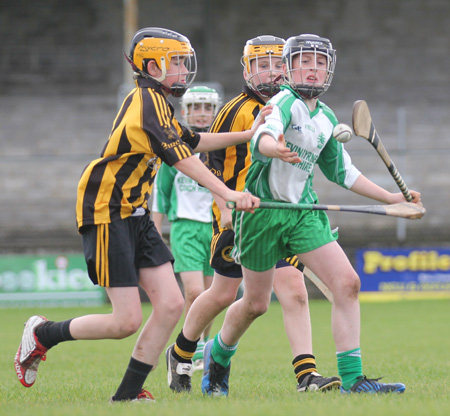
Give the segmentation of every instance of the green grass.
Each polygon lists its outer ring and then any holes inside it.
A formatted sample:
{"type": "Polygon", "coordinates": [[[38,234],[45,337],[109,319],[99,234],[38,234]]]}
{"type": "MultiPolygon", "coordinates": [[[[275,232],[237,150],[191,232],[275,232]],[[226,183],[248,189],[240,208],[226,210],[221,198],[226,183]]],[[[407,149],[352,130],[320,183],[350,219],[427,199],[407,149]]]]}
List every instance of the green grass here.
{"type": "MultiPolygon", "coordinates": [[[[204,398],[200,391],[200,373],[194,373],[192,394],[174,394],[167,386],[164,358],[147,380],[146,386],[158,400],[152,404],[135,403],[109,405],[108,400],[119,384],[128,362],[136,337],[118,341],[79,341],[63,343],[49,352],[47,361],[41,363],[37,382],[32,388],[26,389],[17,381],[13,365],[13,358],[21,338],[23,324],[30,315],[40,313],[53,320],[66,319],[88,313],[101,313],[109,311],[109,307],[82,309],[32,309],[0,310],[0,415],[32,415],[36,416],[69,415],[145,415],[149,414],[191,416],[252,415],[306,415],[317,416],[362,415],[366,416],[405,415],[450,415],[450,300],[418,300],[410,301],[362,304],[362,344],[364,372],[371,377],[384,376],[386,381],[402,381],[408,386],[404,395],[342,395],[338,392],[296,394],[290,349],[284,332],[279,304],[275,301],[267,314],[257,320],[243,338],[232,365],[230,398],[226,399],[204,398]]],[[[314,347],[319,371],[325,375],[337,375],[335,351],[330,329],[330,306],[326,301],[316,300],[310,304],[313,324],[314,347]]],[[[213,333],[217,331],[223,318],[223,313],[215,322],[213,333]]],[[[150,306],[145,305],[145,314],[150,314],[150,306]]],[[[171,338],[172,342],[179,330],[179,325],[171,338]]]]}

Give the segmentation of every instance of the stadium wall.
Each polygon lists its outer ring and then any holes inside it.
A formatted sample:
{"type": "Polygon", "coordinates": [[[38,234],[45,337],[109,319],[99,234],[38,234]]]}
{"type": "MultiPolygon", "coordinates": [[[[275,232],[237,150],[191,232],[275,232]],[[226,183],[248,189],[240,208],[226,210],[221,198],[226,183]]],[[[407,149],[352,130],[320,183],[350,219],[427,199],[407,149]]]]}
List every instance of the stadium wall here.
{"type": "MultiPolygon", "coordinates": [[[[401,221],[396,219],[359,214],[337,213],[330,215],[333,226],[340,226],[341,243],[350,247],[364,245],[449,245],[450,169],[448,162],[450,147],[447,136],[450,126],[450,55],[450,28],[447,21],[450,13],[450,3],[446,0],[384,0],[296,1],[280,0],[276,2],[197,0],[189,1],[169,0],[164,2],[144,1],[139,2],[138,26],[158,26],[171,28],[188,36],[197,52],[199,64],[197,82],[219,82],[223,87],[225,101],[238,94],[242,86],[242,68],[239,62],[243,46],[247,39],[263,34],[274,34],[285,38],[300,33],[316,33],[330,38],[338,52],[337,68],[333,84],[322,100],[334,109],[340,121],[350,124],[352,103],[359,98],[368,101],[379,134],[409,187],[421,191],[428,214],[420,221],[401,221]]],[[[0,5],[0,205],[0,252],[55,249],[80,250],[80,240],[75,228],[74,209],[77,183],[84,166],[99,154],[108,135],[124,88],[123,59],[123,1],[115,0],[105,3],[92,0],[36,0],[32,2],[1,0],[0,5]]],[[[369,178],[393,191],[397,188],[380,158],[368,143],[356,137],[345,146],[356,164],[369,178]]],[[[322,203],[370,203],[326,181],[318,171],[314,182],[322,203]]]]}

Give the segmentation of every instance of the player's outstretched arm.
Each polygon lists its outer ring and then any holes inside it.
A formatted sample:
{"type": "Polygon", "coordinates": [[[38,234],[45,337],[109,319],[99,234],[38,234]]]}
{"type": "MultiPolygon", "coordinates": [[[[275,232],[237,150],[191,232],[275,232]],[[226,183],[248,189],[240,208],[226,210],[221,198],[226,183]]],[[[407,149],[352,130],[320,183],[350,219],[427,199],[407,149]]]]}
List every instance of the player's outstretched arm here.
{"type": "Polygon", "coordinates": [[[240,132],[203,133],[199,133],[201,138],[199,143],[195,149],[196,152],[206,152],[221,149],[243,143],[249,142],[252,138],[258,127],[265,121],[265,117],[272,112],[273,106],[270,105],[263,107],[260,113],[256,119],[251,129],[240,132]]]}
{"type": "Polygon", "coordinates": [[[211,173],[201,161],[195,156],[191,156],[175,163],[174,166],[180,171],[194,180],[201,185],[210,190],[214,197],[218,196],[222,198],[226,201],[231,201],[236,203],[236,210],[241,211],[254,212],[255,209],[259,207],[259,199],[249,193],[241,192],[237,192],[230,189],[221,181],[211,173]]]}
{"type": "Polygon", "coordinates": [[[274,158],[278,158],[288,163],[300,163],[301,159],[298,157],[298,153],[291,151],[286,145],[285,139],[283,134],[279,134],[278,140],[274,140],[274,139],[270,134],[263,133],[259,139],[258,147],[258,151],[263,155],[267,157],[274,158]]]}
{"type": "MultiPolygon", "coordinates": [[[[389,204],[399,203],[406,202],[405,196],[401,193],[392,193],[379,186],[370,180],[362,174],[360,174],[353,185],[350,190],[358,194],[372,199],[381,202],[389,204]]],[[[411,195],[413,198],[412,203],[421,203],[421,194],[416,191],[410,190],[411,195]]]]}

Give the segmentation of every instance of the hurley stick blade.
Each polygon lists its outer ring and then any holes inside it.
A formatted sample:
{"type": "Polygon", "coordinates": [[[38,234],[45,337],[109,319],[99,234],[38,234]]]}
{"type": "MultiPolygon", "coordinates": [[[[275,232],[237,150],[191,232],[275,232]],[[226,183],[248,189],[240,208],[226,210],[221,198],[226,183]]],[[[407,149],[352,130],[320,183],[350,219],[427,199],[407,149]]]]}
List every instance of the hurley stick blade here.
{"type": "Polygon", "coordinates": [[[382,206],[386,209],[386,215],[405,218],[410,219],[418,219],[422,218],[425,214],[426,210],[421,203],[405,202],[401,203],[382,206]]]}
{"type": "Polygon", "coordinates": [[[354,103],[352,113],[352,123],[355,134],[369,141],[382,159],[403,195],[408,202],[412,201],[412,197],[407,186],[389,155],[377,133],[373,123],[367,103],[363,100],[359,100],[354,103]]]}
{"type": "Polygon", "coordinates": [[[354,102],[352,113],[352,119],[353,129],[355,134],[366,139],[370,141],[371,132],[371,128],[375,130],[373,126],[372,120],[368,106],[365,100],[359,100],[354,102]]]}

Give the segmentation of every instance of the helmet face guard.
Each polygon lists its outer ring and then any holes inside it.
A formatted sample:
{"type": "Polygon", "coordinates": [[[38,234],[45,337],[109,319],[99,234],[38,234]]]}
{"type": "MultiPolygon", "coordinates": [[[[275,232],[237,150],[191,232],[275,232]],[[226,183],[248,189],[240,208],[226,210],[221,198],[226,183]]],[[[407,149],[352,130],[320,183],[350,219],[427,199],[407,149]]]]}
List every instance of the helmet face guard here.
{"type": "Polygon", "coordinates": [[[196,87],[189,88],[183,96],[180,101],[183,119],[189,127],[196,131],[207,131],[218,111],[220,104],[220,98],[218,93],[215,89],[204,86],[194,86],[196,87]]]}
{"type": "Polygon", "coordinates": [[[244,48],[243,55],[241,59],[241,63],[244,68],[244,76],[248,87],[263,97],[271,97],[279,91],[283,73],[282,72],[281,61],[283,46],[285,42],[284,39],[269,35],[264,35],[248,40],[244,48]]]}
{"type": "MultiPolygon", "coordinates": [[[[197,65],[195,52],[188,39],[184,36],[176,32],[167,29],[150,27],[139,30],[134,36],[130,45],[130,51],[128,59],[134,71],[140,76],[154,79],[161,84],[167,77],[167,73],[171,66],[183,62],[185,67],[182,72],[178,72],[179,81],[172,83],[171,87],[166,87],[172,95],[177,97],[182,96],[189,87],[195,78],[197,70],[197,65]],[[153,59],[161,71],[161,75],[157,78],[150,76],[147,71],[147,63],[153,59]]],[[[177,74],[172,72],[172,76],[177,74]]]]}
{"type": "Polygon", "coordinates": [[[304,98],[317,98],[328,90],[333,78],[336,62],[336,52],[333,48],[331,43],[328,39],[319,37],[318,35],[306,34],[289,38],[286,43],[283,49],[283,62],[286,66],[286,73],[285,75],[287,84],[301,96],[304,98]],[[320,71],[326,71],[324,82],[320,84],[311,83],[304,79],[294,81],[294,73],[298,71],[301,75],[305,69],[312,69],[317,73],[320,71]],[[305,54],[313,54],[313,59],[314,65],[303,66],[303,58],[305,54]],[[326,68],[317,68],[316,64],[318,55],[326,57],[326,68]],[[298,64],[294,67],[293,63],[294,59],[298,59],[298,64]]]}

